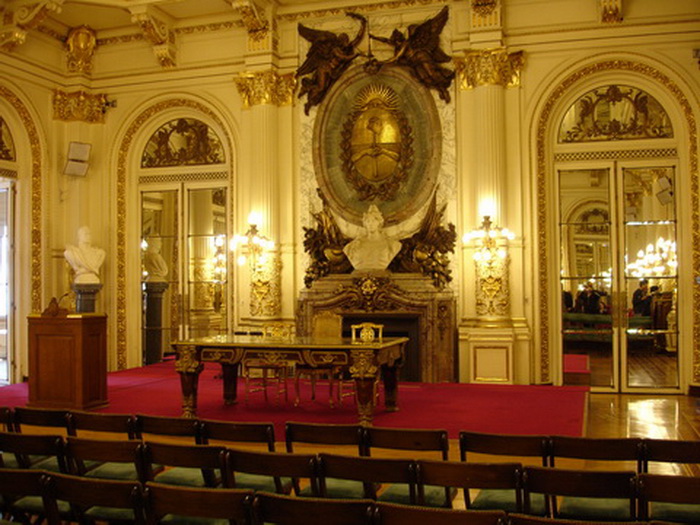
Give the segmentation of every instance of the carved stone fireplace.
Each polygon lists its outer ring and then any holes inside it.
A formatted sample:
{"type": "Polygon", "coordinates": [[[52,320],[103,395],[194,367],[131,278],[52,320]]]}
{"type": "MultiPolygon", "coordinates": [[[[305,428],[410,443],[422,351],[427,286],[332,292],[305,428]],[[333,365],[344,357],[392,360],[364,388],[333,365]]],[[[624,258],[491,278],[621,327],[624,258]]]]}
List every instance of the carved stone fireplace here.
{"type": "Polygon", "coordinates": [[[351,274],[332,274],[315,281],[311,288],[304,289],[300,294],[297,311],[297,332],[301,335],[311,334],[314,316],[320,312],[329,310],[344,317],[344,325],[367,320],[385,324],[386,335],[408,335],[412,341],[406,346],[405,371],[409,379],[430,382],[455,381],[457,368],[456,355],[456,305],[452,290],[436,288],[430,278],[417,274],[381,272],[371,273],[355,272],[351,274]]]}

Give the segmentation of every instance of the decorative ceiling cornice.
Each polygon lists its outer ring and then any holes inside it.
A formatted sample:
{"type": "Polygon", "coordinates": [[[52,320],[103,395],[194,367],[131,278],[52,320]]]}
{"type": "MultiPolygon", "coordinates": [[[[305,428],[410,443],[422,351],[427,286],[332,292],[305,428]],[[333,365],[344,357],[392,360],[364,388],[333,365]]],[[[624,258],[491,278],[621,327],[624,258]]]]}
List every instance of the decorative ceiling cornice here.
{"type": "Polygon", "coordinates": [[[0,50],[8,52],[12,51],[25,42],[28,30],[37,28],[50,12],[60,13],[64,0],[40,0],[34,3],[23,5],[12,11],[6,11],[4,14],[3,24],[0,28],[0,50]]]}
{"type": "Polygon", "coordinates": [[[176,42],[175,33],[169,20],[160,12],[155,8],[148,6],[139,6],[128,9],[132,16],[132,22],[136,23],[141,30],[143,35],[151,44],[155,55],[162,67],[167,68],[171,68],[176,66],[176,42]]]}
{"type": "Polygon", "coordinates": [[[250,38],[255,41],[260,41],[265,39],[269,34],[271,26],[271,22],[263,8],[258,5],[252,0],[229,0],[232,8],[239,13],[250,38]]]}

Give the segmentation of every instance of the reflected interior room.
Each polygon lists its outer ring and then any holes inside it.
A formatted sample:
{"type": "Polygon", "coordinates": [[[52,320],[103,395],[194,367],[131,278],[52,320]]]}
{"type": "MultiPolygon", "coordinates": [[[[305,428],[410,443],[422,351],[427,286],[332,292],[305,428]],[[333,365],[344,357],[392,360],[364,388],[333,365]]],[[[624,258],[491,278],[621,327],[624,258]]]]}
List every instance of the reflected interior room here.
{"type": "MultiPolygon", "coordinates": [[[[381,323],[384,338],[408,338],[399,366],[401,382],[579,386],[590,388],[591,408],[608,399],[658,399],[689,404],[700,391],[700,162],[700,11],[696,0],[471,0],[444,2],[158,0],[97,2],[90,0],[6,0],[0,6],[4,22],[0,42],[0,385],[31,382],[34,373],[27,320],[66,312],[104,317],[104,367],[110,373],[182,358],[176,343],[209,337],[261,334],[268,323],[287,323],[299,337],[312,335],[317,316],[342,316],[341,336],[350,337],[355,324],[381,323]],[[84,225],[106,257],[89,286],[78,282],[63,253],[84,225]]],[[[341,385],[349,379],[329,365],[341,385]]]]}

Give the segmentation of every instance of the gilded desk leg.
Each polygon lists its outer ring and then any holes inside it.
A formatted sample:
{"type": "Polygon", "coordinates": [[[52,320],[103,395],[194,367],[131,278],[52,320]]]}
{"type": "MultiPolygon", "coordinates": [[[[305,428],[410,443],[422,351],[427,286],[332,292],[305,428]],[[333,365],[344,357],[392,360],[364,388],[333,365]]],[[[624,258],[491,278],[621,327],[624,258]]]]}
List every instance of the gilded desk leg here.
{"type": "Polygon", "coordinates": [[[351,365],[349,369],[351,376],[355,379],[356,385],[356,394],[359,420],[360,424],[368,426],[372,424],[375,405],[374,389],[378,371],[378,367],[375,363],[375,352],[370,349],[358,349],[356,350],[351,350],[351,365]]]}
{"type": "Polygon", "coordinates": [[[237,403],[237,388],[238,368],[238,364],[222,363],[221,362],[223,379],[223,393],[225,405],[232,405],[237,403]]]}
{"type": "Polygon", "coordinates": [[[177,356],[175,363],[176,371],[180,374],[180,378],[182,395],[182,416],[188,418],[196,418],[198,382],[199,376],[203,368],[203,364],[199,360],[198,350],[196,346],[181,346],[176,348],[177,356]]]}
{"type": "Polygon", "coordinates": [[[382,373],[384,386],[385,410],[389,412],[395,412],[399,410],[398,403],[398,367],[394,365],[395,366],[382,365],[382,373]]]}
{"type": "Polygon", "coordinates": [[[375,378],[355,378],[356,397],[358,410],[359,423],[364,426],[371,426],[375,408],[375,378]]]}

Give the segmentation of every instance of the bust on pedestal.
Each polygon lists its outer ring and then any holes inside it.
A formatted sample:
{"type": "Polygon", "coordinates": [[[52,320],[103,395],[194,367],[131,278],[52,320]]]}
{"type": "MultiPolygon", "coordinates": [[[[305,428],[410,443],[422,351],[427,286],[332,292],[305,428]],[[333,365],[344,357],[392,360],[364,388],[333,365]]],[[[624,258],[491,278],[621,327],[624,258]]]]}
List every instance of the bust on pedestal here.
{"type": "Polygon", "coordinates": [[[146,272],[145,283],[146,306],[144,332],[144,364],[152,364],[162,361],[162,339],[164,327],[162,325],[163,296],[170,284],[165,280],[169,270],[166,262],[160,252],[162,247],[162,239],[158,237],[150,237],[148,241],[148,246],[143,256],[143,264],[146,272]]]}
{"type": "Polygon", "coordinates": [[[364,231],[345,246],[343,250],[355,270],[366,271],[381,271],[386,269],[401,249],[401,242],[388,236],[383,228],[384,220],[381,211],[373,203],[363,215],[363,223],[364,231]]]}
{"type": "Polygon", "coordinates": [[[88,226],[84,226],[78,229],[78,245],[67,245],[63,255],[74,271],[75,276],[72,288],[77,295],[76,310],[80,313],[89,313],[95,311],[95,295],[102,287],[99,275],[99,270],[105,259],[105,253],[103,249],[92,246],[91,232],[88,226]]]}

